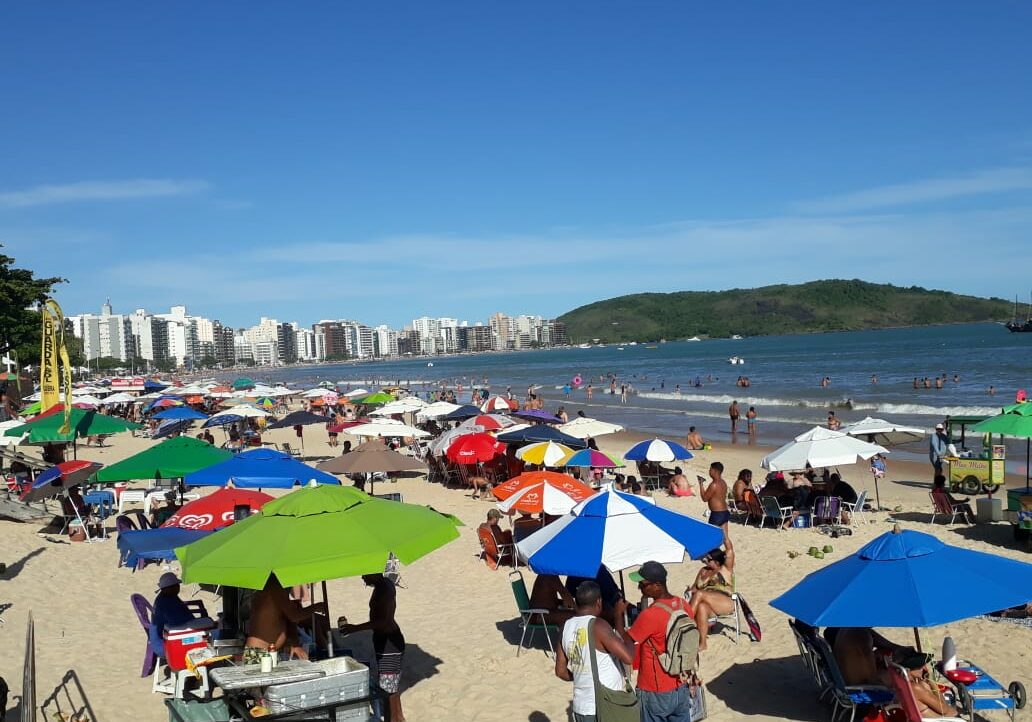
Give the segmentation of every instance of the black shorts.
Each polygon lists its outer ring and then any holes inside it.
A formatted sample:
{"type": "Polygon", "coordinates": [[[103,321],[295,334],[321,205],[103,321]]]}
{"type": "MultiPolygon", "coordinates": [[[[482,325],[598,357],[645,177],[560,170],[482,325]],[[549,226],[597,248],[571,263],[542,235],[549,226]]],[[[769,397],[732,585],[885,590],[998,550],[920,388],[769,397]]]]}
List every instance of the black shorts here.
{"type": "Polygon", "coordinates": [[[728,522],[731,516],[730,511],[725,510],[723,511],[711,511],[709,516],[708,523],[715,526],[721,526],[728,522]]]}

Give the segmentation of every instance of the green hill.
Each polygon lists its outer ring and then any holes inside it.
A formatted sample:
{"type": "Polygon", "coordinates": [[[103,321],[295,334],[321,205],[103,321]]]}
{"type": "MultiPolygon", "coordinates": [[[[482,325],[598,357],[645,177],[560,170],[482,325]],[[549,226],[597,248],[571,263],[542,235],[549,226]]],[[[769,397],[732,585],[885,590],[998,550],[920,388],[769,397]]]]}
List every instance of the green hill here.
{"type": "Polygon", "coordinates": [[[1008,320],[1013,312],[1011,303],[1001,299],[987,299],[922,288],[875,284],[857,280],[824,280],[795,285],[778,285],[752,289],[634,294],[597,302],[577,308],[559,317],[566,325],[571,341],[578,343],[597,338],[607,342],[618,342],[689,338],[693,336],[727,337],[733,334],[746,336],[852,330],[891,327],[1008,320]]]}

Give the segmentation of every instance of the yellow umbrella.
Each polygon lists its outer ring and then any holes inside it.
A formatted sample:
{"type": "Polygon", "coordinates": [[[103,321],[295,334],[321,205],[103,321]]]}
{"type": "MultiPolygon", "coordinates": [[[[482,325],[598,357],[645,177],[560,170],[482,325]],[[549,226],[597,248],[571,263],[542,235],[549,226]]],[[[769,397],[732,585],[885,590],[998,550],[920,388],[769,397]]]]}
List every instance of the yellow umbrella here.
{"type": "Polygon", "coordinates": [[[546,466],[555,466],[575,451],[569,447],[550,441],[530,444],[521,448],[516,451],[516,457],[527,463],[546,466]]]}

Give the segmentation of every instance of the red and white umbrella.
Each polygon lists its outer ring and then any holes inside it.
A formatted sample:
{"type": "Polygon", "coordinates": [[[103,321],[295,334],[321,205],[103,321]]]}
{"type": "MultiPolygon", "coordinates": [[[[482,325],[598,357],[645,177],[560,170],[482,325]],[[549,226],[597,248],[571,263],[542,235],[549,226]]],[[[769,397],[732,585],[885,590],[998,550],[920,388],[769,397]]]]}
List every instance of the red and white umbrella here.
{"type": "Polygon", "coordinates": [[[500,501],[498,508],[506,513],[513,510],[528,513],[544,513],[557,516],[568,513],[575,505],[597,493],[591,487],[565,474],[543,471],[531,471],[519,475],[495,487],[492,492],[500,501]]]}
{"type": "Polygon", "coordinates": [[[516,425],[516,421],[509,417],[498,414],[482,414],[466,420],[460,424],[460,428],[468,429],[472,431],[476,431],[478,426],[480,431],[495,431],[516,425]]]}
{"type": "Polygon", "coordinates": [[[506,413],[518,409],[519,405],[516,401],[512,401],[500,396],[495,396],[490,398],[481,405],[481,411],[486,413],[497,412],[501,412],[506,413]]]}
{"type": "Polygon", "coordinates": [[[230,487],[224,487],[209,495],[188,503],[182,507],[161,526],[166,527],[175,527],[199,531],[212,531],[233,524],[235,519],[235,507],[240,506],[248,506],[254,512],[275,498],[259,491],[230,487]]]}

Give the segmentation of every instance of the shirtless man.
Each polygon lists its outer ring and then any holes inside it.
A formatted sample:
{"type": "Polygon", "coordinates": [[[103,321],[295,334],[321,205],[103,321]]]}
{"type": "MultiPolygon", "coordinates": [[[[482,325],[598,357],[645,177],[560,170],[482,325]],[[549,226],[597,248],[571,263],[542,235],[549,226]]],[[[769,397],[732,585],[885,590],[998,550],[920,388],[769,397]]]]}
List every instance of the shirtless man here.
{"type": "Polygon", "coordinates": [[[705,443],[699,433],[694,426],[690,426],[686,441],[687,448],[690,450],[701,450],[705,448],[705,443]]]}
{"type": "Polygon", "coordinates": [[[726,502],[728,487],[722,476],[724,468],[722,462],[713,462],[710,466],[709,470],[710,484],[705,486],[705,478],[697,476],[699,483],[701,499],[707,503],[709,508],[709,524],[720,527],[724,533],[725,547],[728,542],[728,524],[731,516],[726,502]]]}
{"type": "Polygon", "coordinates": [[[537,576],[533,585],[530,597],[530,606],[535,609],[542,609],[547,610],[545,617],[548,624],[562,625],[575,614],[576,602],[557,574],[542,574],[537,576]]]}
{"type": "Polygon", "coordinates": [[[249,626],[249,635],[246,640],[243,658],[244,663],[253,663],[259,660],[260,655],[270,650],[278,651],[288,649],[291,657],[307,659],[306,651],[299,646],[297,624],[309,619],[315,614],[327,614],[326,604],[322,602],[305,607],[293,600],[274,575],[270,575],[264,589],[254,595],[252,599],[249,626]]]}
{"type": "Polygon", "coordinates": [[[737,430],[737,425],[740,414],[737,401],[733,401],[729,407],[728,411],[730,419],[731,431],[733,435],[737,430]]]}
{"type": "Polygon", "coordinates": [[[668,482],[668,493],[674,496],[690,496],[693,494],[690,483],[683,473],[681,467],[675,467],[674,473],[670,478],[668,482]]]}

